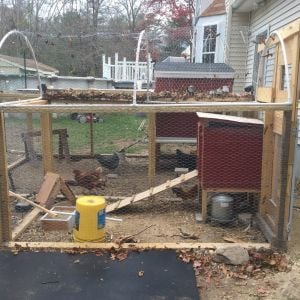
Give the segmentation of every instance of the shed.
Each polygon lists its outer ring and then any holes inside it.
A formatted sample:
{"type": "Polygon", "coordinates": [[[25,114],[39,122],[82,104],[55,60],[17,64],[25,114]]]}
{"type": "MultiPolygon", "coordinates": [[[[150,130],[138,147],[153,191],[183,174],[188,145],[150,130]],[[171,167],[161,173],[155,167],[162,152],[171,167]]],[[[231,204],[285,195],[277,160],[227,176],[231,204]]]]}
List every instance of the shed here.
{"type": "Polygon", "coordinates": [[[224,63],[201,63],[179,62],[162,61],[155,66],[154,72],[155,86],[155,92],[168,91],[186,91],[188,86],[193,85],[196,89],[196,91],[209,91],[218,89],[224,86],[228,86],[230,92],[232,89],[234,78],[234,70],[229,66],[224,63]]]}
{"type": "Polygon", "coordinates": [[[202,189],[202,209],[206,215],[207,192],[259,192],[261,187],[262,152],[263,140],[263,123],[261,120],[217,114],[205,113],[196,113],[199,118],[198,127],[197,150],[199,177],[200,185],[202,189]]]}

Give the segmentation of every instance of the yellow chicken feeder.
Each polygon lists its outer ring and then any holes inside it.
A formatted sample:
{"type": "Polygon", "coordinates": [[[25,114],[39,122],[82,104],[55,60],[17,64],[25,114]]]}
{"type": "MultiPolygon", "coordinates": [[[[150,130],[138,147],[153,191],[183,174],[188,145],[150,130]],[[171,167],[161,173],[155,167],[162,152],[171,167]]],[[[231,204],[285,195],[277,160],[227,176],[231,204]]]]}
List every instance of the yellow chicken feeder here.
{"type": "Polygon", "coordinates": [[[75,226],[73,230],[73,237],[75,241],[80,242],[99,242],[105,240],[105,229],[104,231],[105,223],[105,214],[106,202],[103,196],[96,196],[90,195],[88,196],[80,196],[76,201],[75,226]]]}

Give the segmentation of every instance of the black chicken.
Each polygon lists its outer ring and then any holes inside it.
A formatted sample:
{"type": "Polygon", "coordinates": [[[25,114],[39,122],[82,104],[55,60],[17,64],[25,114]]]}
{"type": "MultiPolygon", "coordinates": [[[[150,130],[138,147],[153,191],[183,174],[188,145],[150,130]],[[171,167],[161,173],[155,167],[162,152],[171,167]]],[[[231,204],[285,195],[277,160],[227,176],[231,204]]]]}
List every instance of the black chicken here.
{"type": "Polygon", "coordinates": [[[178,167],[185,168],[189,168],[187,169],[192,170],[196,169],[197,165],[197,156],[193,154],[187,154],[183,152],[178,149],[176,149],[176,155],[177,163],[178,167]]]}
{"type": "Polygon", "coordinates": [[[118,167],[120,163],[124,158],[125,151],[123,150],[119,151],[121,152],[115,152],[110,156],[104,156],[100,154],[96,155],[96,158],[101,165],[106,168],[110,170],[114,170],[118,167]]]}

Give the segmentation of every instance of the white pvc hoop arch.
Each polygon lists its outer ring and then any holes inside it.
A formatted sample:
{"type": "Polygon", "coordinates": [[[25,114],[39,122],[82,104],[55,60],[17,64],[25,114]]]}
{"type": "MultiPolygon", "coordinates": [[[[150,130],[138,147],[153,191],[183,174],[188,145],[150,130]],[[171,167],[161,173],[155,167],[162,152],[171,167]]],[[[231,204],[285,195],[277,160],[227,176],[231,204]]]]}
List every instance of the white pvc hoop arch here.
{"type": "Polygon", "coordinates": [[[266,40],[266,44],[263,50],[259,64],[258,72],[257,85],[258,87],[258,84],[262,76],[263,70],[262,63],[261,63],[264,56],[266,55],[269,48],[268,45],[273,39],[274,34],[275,35],[278,37],[282,50],[285,68],[285,79],[287,88],[288,100],[287,102],[290,103],[292,102],[291,96],[290,81],[289,75],[288,72],[288,63],[286,50],[284,41],[280,33],[276,30],[272,32],[266,40]]]}
{"type": "Polygon", "coordinates": [[[26,35],[21,32],[17,30],[13,30],[11,31],[10,31],[6,34],[4,36],[1,40],[0,43],[0,50],[1,50],[5,42],[10,36],[15,34],[20,36],[23,38],[24,38],[26,44],[30,51],[35,62],[36,69],[37,71],[37,75],[39,87],[40,93],[40,97],[36,99],[42,99],[42,93],[41,80],[40,78],[38,66],[34,50],[26,35]]]}
{"type": "MultiPolygon", "coordinates": [[[[145,30],[144,30],[140,32],[138,41],[136,54],[135,69],[134,79],[133,96],[133,105],[135,105],[137,104],[136,100],[137,94],[137,83],[138,69],[139,59],[141,44],[143,36],[145,32],[145,30]]],[[[148,75],[149,77],[149,74],[148,75]]]]}

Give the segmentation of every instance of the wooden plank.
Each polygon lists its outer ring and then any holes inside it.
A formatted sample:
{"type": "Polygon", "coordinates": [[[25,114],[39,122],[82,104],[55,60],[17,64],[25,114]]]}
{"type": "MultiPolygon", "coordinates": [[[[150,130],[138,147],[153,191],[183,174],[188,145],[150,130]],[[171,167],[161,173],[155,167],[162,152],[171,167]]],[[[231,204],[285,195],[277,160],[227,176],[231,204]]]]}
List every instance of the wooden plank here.
{"type": "Polygon", "coordinates": [[[22,201],[24,201],[28,203],[36,208],[40,209],[39,210],[49,214],[51,216],[56,216],[56,214],[42,206],[22,196],[18,194],[11,191],[9,191],[9,196],[12,197],[13,197],[22,201]]]}
{"type": "Polygon", "coordinates": [[[263,123],[261,120],[257,119],[234,116],[224,115],[219,114],[207,113],[198,112],[197,115],[200,119],[211,119],[227,121],[245,124],[247,124],[262,125],[263,123]]]}
{"type": "Polygon", "coordinates": [[[267,201],[271,198],[272,192],[272,178],[273,168],[274,146],[273,121],[273,112],[265,112],[265,119],[263,139],[262,160],[262,164],[261,187],[261,195],[259,205],[259,213],[261,216],[265,216],[267,207],[267,201]]]}
{"type": "Polygon", "coordinates": [[[40,209],[36,208],[35,207],[32,211],[27,214],[26,215],[20,224],[15,228],[14,229],[12,233],[12,239],[14,240],[25,231],[41,212],[40,209]]]}
{"type": "Polygon", "coordinates": [[[61,133],[61,141],[65,158],[68,161],[70,161],[70,154],[68,140],[67,129],[63,129],[61,133]]]}
{"type": "Polygon", "coordinates": [[[61,180],[59,175],[55,173],[47,172],[47,173],[44,177],[44,179],[40,189],[36,197],[36,202],[46,207],[51,207],[55,200],[56,196],[60,190],[60,186],[61,180]]]}
{"type": "Polygon", "coordinates": [[[76,204],[76,197],[72,190],[66,185],[65,181],[61,178],[60,179],[60,190],[62,193],[68,200],[72,202],[72,204],[76,204]]]}
{"type": "Polygon", "coordinates": [[[281,135],[282,135],[283,127],[283,112],[281,111],[276,111],[275,113],[274,111],[273,128],[273,132],[278,134],[281,135]]]}
{"type": "Polygon", "coordinates": [[[7,169],[10,170],[11,170],[23,164],[27,161],[27,158],[25,157],[23,157],[14,162],[9,165],[8,165],[7,169]]]}
{"type": "Polygon", "coordinates": [[[263,87],[258,87],[256,90],[256,101],[263,102],[273,102],[274,98],[274,92],[273,88],[263,87]]]}
{"type": "Polygon", "coordinates": [[[148,152],[149,158],[148,175],[148,179],[149,187],[151,187],[155,186],[156,163],[156,115],[155,113],[152,113],[148,114],[148,152]]]}
{"type": "Polygon", "coordinates": [[[5,127],[4,122],[5,118],[4,113],[0,111],[0,243],[2,242],[11,240],[11,226],[10,219],[11,221],[10,205],[8,193],[8,180],[7,159],[6,148],[5,127]]]}
{"type": "Polygon", "coordinates": [[[53,116],[49,113],[41,113],[41,126],[42,146],[43,162],[44,172],[45,174],[54,170],[53,160],[52,137],[52,122],[51,117],[53,116]]]}
{"type": "MultiPolygon", "coordinates": [[[[32,138],[25,139],[25,137],[24,135],[24,140],[25,148],[27,151],[27,158],[34,159],[36,159],[37,158],[32,156],[34,153],[35,155],[34,149],[33,142],[32,138]]],[[[27,113],[26,116],[26,121],[27,131],[29,132],[33,131],[33,114],[31,113],[27,113]]]]}
{"type": "Polygon", "coordinates": [[[93,115],[91,112],[90,117],[91,117],[90,128],[90,154],[93,158],[94,154],[94,128],[93,115]]]}
{"type": "MultiPolygon", "coordinates": [[[[220,247],[232,247],[233,243],[178,243],[125,243],[121,245],[121,246],[115,243],[80,243],[76,242],[72,243],[64,242],[9,242],[4,244],[4,247],[11,249],[17,249],[21,250],[22,248],[27,249],[48,250],[52,249],[65,250],[88,249],[93,250],[118,248],[131,249],[158,249],[162,250],[173,249],[216,249],[220,247]]],[[[246,249],[270,248],[270,243],[234,243],[241,246],[246,249]]]]}
{"type": "MultiPolygon", "coordinates": [[[[287,228],[289,220],[290,209],[291,199],[294,192],[293,189],[293,180],[297,180],[293,176],[293,168],[300,167],[296,165],[295,154],[295,147],[298,140],[297,135],[297,120],[299,112],[300,85],[300,31],[299,31],[297,35],[295,35],[291,41],[294,52],[292,59],[291,87],[291,98],[293,105],[291,120],[290,141],[288,161],[287,180],[287,185],[285,206],[285,214],[284,218],[285,222],[284,226],[287,228]]],[[[290,228],[288,228],[288,236],[289,232],[290,228]]]]}
{"type": "Polygon", "coordinates": [[[24,102],[24,103],[19,104],[24,106],[34,104],[39,105],[43,105],[48,104],[48,101],[46,100],[36,99],[32,99],[34,100],[24,102]]]}
{"type": "Polygon", "coordinates": [[[285,226],[287,220],[285,220],[286,212],[290,204],[290,200],[287,196],[288,178],[288,165],[290,149],[291,128],[291,124],[292,112],[285,112],[283,122],[283,129],[280,155],[279,159],[280,163],[280,184],[279,188],[280,194],[278,212],[278,221],[277,234],[275,239],[272,245],[277,248],[286,249],[287,245],[287,230],[285,226]]]}
{"type": "Polygon", "coordinates": [[[12,106],[0,104],[0,110],[7,112],[14,112],[12,113],[21,112],[27,112],[52,113],[58,112],[59,113],[70,113],[74,112],[87,113],[122,112],[131,113],[142,112],[146,113],[157,112],[200,112],[198,111],[207,112],[227,112],[260,111],[271,111],[282,110],[287,111],[291,110],[291,105],[287,103],[271,103],[237,102],[211,102],[208,98],[206,102],[198,102],[193,105],[193,103],[170,103],[172,104],[165,103],[162,105],[156,105],[142,104],[134,106],[126,104],[122,104],[118,105],[114,104],[74,104],[72,105],[62,104],[58,106],[53,104],[49,105],[31,105],[20,107],[16,105],[12,106]]]}
{"type": "Polygon", "coordinates": [[[155,187],[153,187],[149,189],[148,190],[137,194],[126,198],[115,203],[108,205],[106,209],[106,212],[110,212],[128,205],[139,201],[152,196],[165,190],[172,187],[189,180],[197,176],[198,174],[198,170],[194,170],[186,174],[182,174],[181,176],[155,187]]]}

